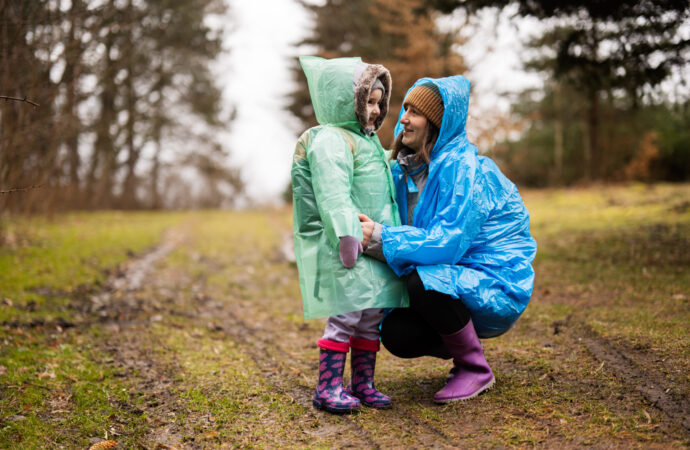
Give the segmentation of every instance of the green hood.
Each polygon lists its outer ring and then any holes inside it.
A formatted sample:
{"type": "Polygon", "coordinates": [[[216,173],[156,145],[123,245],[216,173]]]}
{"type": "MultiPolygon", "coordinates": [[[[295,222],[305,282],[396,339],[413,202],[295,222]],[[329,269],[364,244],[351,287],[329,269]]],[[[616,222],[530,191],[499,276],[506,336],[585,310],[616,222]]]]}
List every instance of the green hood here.
{"type": "Polygon", "coordinates": [[[368,121],[368,115],[366,109],[366,103],[370,90],[377,78],[381,80],[386,90],[382,98],[380,106],[381,113],[375,122],[374,130],[379,129],[387,113],[391,88],[391,80],[390,73],[383,66],[363,63],[360,57],[327,59],[311,56],[303,56],[299,59],[307,79],[312,102],[317,120],[322,125],[330,125],[341,126],[358,124],[364,127],[368,121]]]}

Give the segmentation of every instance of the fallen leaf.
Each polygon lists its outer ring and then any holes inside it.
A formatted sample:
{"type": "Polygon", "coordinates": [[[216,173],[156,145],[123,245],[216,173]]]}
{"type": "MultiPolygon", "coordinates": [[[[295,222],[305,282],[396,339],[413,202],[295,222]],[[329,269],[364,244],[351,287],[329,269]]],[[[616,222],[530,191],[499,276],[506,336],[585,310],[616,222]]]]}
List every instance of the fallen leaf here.
{"type": "Polygon", "coordinates": [[[0,366],[0,376],[2,376],[6,374],[7,372],[7,368],[5,366],[1,365],[0,366]]]}
{"type": "Polygon", "coordinates": [[[38,374],[38,378],[42,380],[45,379],[55,379],[56,377],[55,373],[53,372],[47,372],[47,371],[38,374]]]}
{"type": "Polygon", "coordinates": [[[205,439],[209,439],[217,437],[219,434],[219,432],[217,431],[210,431],[212,432],[205,433],[204,436],[205,439]]]}

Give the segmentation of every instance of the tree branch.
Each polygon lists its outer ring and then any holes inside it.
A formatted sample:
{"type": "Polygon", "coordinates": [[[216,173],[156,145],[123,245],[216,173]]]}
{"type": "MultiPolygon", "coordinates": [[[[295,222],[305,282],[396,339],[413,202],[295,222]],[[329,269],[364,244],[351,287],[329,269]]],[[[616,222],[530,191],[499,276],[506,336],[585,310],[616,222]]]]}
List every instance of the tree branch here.
{"type": "Polygon", "coordinates": [[[40,105],[32,101],[27,99],[26,97],[22,98],[11,97],[7,96],[0,95],[0,99],[5,99],[3,100],[8,101],[13,100],[11,101],[25,102],[30,104],[35,107],[39,107],[40,105]]]}
{"type": "Polygon", "coordinates": [[[22,192],[30,190],[42,188],[45,184],[38,184],[40,185],[35,185],[23,188],[14,188],[6,190],[0,190],[0,195],[5,194],[9,194],[17,192],[22,192]]]}

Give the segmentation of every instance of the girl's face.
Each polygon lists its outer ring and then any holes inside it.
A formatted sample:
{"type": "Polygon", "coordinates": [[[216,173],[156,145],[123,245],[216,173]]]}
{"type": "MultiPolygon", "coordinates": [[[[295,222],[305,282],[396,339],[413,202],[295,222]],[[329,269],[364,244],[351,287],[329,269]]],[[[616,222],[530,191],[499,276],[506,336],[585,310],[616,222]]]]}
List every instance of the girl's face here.
{"type": "Polygon", "coordinates": [[[380,113],[380,108],[379,104],[382,98],[383,92],[379,89],[374,89],[369,95],[366,106],[369,119],[367,123],[367,128],[374,128],[374,124],[375,120],[379,117],[380,113]]]}
{"type": "Polygon", "coordinates": [[[417,152],[423,144],[424,136],[428,121],[426,117],[419,112],[415,107],[410,105],[407,108],[401,118],[401,124],[404,126],[402,134],[402,143],[409,148],[417,152]]]}

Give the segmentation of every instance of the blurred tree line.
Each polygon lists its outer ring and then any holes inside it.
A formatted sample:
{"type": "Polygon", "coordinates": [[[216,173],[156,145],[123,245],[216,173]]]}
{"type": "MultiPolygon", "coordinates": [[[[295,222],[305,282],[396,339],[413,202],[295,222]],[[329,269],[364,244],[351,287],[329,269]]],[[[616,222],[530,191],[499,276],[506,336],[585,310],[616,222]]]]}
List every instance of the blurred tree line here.
{"type": "MultiPolygon", "coordinates": [[[[416,79],[423,76],[438,77],[466,72],[461,58],[464,33],[457,30],[442,31],[437,24],[443,15],[466,18],[458,27],[472,27],[480,10],[492,9],[496,14],[509,13],[517,17],[536,17],[543,27],[539,36],[526,44],[531,56],[525,60],[525,70],[537,70],[546,80],[544,90],[524,92],[512,99],[513,109],[507,117],[474,117],[477,129],[470,133],[480,145],[480,151],[493,157],[515,182],[535,186],[564,185],[596,181],[655,180],[690,180],[690,99],[685,95],[671,95],[661,87],[669,79],[682,84],[690,71],[690,7],[686,0],[626,0],[615,2],[593,2],[582,0],[447,0],[361,1],[327,0],[318,5],[304,4],[313,12],[315,20],[313,35],[303,42],[322,57],[361,56],[367,62],[380,63],[391,69],[394,85],[389,118],[379,135],[385,146],[392,143],[391,131],[404,94],[416,79]]],[[[296,66],[295,75],[300,85],[292,97],[291,111],[303,120],[305,128],[316,123],[310,106],[306,81],[296,66]]]]}
{"type": "MultiPolygon", "coordinates": [[[[311,11],[314,18],[312,35],[300,44],[315,50],[311,53],[325,58],[361,56],[364,62],[381,64],[390,70],[393,80],[393,90],[390,101],[389,116],[378,134],[384,146],[389,146],[392,141],[395,122],[407,89],[421,76],[439,77],[464,72],[465,66],[458,49],[462,41],[455,33],[440,30],[435,23],[438,13],[423,0],[329,0],[316,4],[301,1],[302,5],[311,11]]],[[[291,98],[290,111],[301,119],[305,128],[315,125],[316,121],[310,99],[306,79],[297,61],[293,69],[299,85],[291,98]]]]}
{"type": "Polygon", "coordinates": [[[214,132],[232,114],[221,110],[219,90],[208,66],[221,50],[222,30],[209,27],[207,17],[224,13],[226,4],[221,0],[0,0],[0,96],[31,100],[39,106],[6,98],[0,104],[0,209],[27,211],[70,208],[143,208],[217,206],[241,188],[239,174],[225,162],[227,152],[214,137],[214,132]]]}

